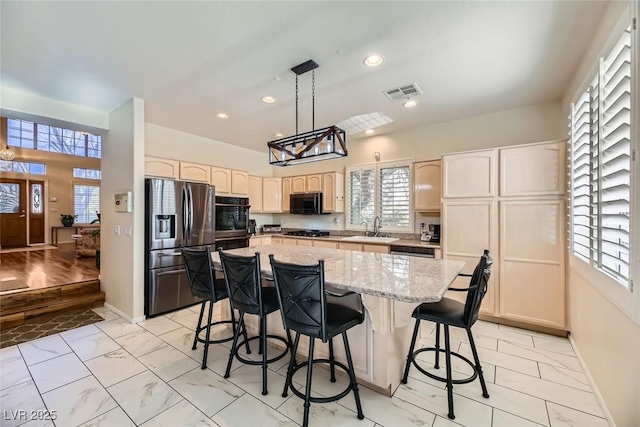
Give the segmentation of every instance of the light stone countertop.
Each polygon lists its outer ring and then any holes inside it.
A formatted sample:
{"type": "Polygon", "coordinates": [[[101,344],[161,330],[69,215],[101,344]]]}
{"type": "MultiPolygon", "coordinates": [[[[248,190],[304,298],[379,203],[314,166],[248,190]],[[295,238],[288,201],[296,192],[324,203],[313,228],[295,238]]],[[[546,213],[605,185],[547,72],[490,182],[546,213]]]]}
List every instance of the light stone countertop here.
{"type": "MultiPolygon", "coordinates": [[[[325,283],[333,287],[363,294],[412,303],[435,302],[439,301],[462,269],[465,263],[460,261],[431,259],[394,254],[387,254],[278,244],[228,250],[229,253],[244,256],[253,256],[256,252],[260,252],[262,273],[269,278],[272,274],[268,254],[274,254],[277,261],[307,265],[317,264],[319,259],[325,259],[325,283]]],[[[218,252],[212,254],[214,266],[221,267],[218,252]]]]}
{"type": "Polygon", "coordinates": [[[343,235],[335,235],[312,237],[288,235],[277,233],[261,233],[251,237],[273,237],[293,239],[314,240],[330,241],[334,242],[367,244],[370,245],[377,245],[388,246],[392,245],[396,246],[425,247],[437,249],[441,248],[441,243],[434,243],[424,242],[417,239],[401,239],[388,243],[378,242],[372,241],[368,242],[358,241],[346,241],[342,239],[349,236],[343,235]]]}

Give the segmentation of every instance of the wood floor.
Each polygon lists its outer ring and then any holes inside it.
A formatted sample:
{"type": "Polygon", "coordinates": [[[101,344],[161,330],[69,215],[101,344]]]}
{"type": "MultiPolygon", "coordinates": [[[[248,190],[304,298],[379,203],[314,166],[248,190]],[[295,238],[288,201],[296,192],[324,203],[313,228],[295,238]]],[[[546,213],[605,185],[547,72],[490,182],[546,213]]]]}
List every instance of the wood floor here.
{"type": "Polygon", "coordinates": [[[95,267],[95,257],[78,257],[75,252],[75,243],[59,244],[58,249],[48,249],[36,251],[13,252],[0,254],[0,279],[4,280],[15,279],[25,282],[30,288],[21,290],[2,292],[5,294],[62,285],[66,284],[98,279],[99,270],[95,267]]]}

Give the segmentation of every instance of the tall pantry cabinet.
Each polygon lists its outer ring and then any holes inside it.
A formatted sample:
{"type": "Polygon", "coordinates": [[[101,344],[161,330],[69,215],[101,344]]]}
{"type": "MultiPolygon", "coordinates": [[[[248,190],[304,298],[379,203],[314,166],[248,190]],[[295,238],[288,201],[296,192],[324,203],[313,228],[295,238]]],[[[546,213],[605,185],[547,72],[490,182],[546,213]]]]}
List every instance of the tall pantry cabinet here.
{"type": "MultiPolygon", "coordinates": [[[[517,322],[557,329],[566,329],[565,299],[566,290],[565,283],[565,170],[566,142],[545,142],[446,155],[443,156],[443,258],[466,261],[465,273],[472,272],[484,248],[489,249],[494,260],[488,294],[483,302],[481,313],[517,322]]],[[[468,286],[468,279],[461,278],[452,286],[463,287],[468,286]]],[[[467,294],[455,295],[450,297],[464,298],[467,294]]]]}

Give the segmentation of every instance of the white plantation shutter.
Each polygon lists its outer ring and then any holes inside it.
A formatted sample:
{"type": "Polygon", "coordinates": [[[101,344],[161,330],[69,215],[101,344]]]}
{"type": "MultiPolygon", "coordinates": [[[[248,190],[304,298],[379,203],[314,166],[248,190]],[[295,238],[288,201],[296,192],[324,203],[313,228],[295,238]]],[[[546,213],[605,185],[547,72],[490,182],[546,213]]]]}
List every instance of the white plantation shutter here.
{"type": "Polygon", "coordinates": [[[100,186],[88,185],[74,185],[74,214],[78,216],[75,222],[83,224],[88,223],[97,218],[96,212],[100,212],[100,186]]]}
{"type": "Polygon", "coordinates": [[[601,199],[600,225],[601,233],[601,252],[600,267],[623,281],[629,281],[629,221],[630,211],[631,105],[631,34],[627,29],[607,58],[602,59],[601,72],[601,121],[601,165],[600,169],[601,199]]]}
{"type": "Polygon", "coordinates": [[[410,166],[405,166],[395,167],[380,168],[380,215],[383,227],[408,227],[410,223],[410,166]]]}
{"type": "Polygon", "coordinates": [[[570,131],[571,202],[572,214],[571,229],[572,251],[575,255],[615,278],[625,286],[629,286],[631,163],[631,71],[631,29],[627,29],[608,55],[600,60],[599,72],[589,87],[572,106],[570,121],[570,131]]]}
{"type": "Polygon", "coordinates": [[[573,196],[571,200],[572,216],[573,214],[572,229],[573,238],[572,247],[573,253],[587,261],[590,257],[590,250],[591,246],[590,239],[590,192],[590,117],[591,113],[589,100],[590,96],[589,91],[585,91],[576,103],[572,105],[572,111],[570,119],[571,129],[570,133],[571,141],[571,151],[572,191],[573,196]]]}
{"type": "Polygon", "coordinates": [[[348,219],[348,224],[358,226],[363,222],[372,225],[375,217],[375,176],[375,167],[365,167],[348,170],[348,200],[349,204],[348,219]]]}

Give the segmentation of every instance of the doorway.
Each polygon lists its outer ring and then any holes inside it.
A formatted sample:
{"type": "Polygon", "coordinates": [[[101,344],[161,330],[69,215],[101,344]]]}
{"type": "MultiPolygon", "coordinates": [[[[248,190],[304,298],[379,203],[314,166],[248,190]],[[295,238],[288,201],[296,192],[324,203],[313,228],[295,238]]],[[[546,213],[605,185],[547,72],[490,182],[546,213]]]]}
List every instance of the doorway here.
{"type": "Polygon", "coordinates": [[[26,203],[27,205],[26,190],[27,184],[26,180],[4,178],[0,178],[0,246],[5,247],[12,247],[27,246],[27,226],[26,203]]]}
{"type": "Polygon", "coordinates": [[[44,211],[45,189],[44,181],[37,181],[29,180],[29,217],[29,225],[28,229],[29,239],[29,244],[34,244],[45,243],[45,216],[44,211]]]}

